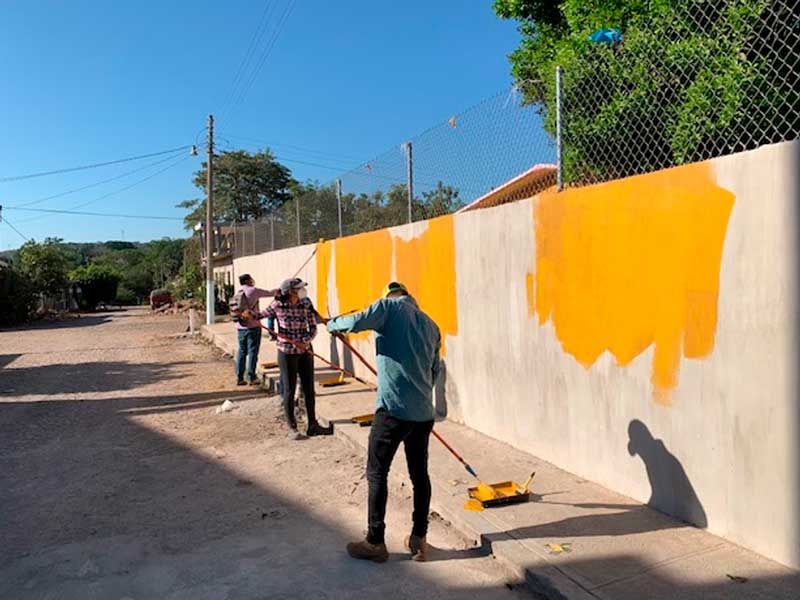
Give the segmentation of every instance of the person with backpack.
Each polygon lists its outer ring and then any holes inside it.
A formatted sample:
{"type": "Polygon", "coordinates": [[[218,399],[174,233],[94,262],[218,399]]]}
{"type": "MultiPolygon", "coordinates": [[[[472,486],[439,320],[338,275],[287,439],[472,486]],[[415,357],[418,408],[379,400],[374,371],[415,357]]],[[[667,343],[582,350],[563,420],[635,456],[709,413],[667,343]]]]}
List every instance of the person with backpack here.
{"type": "Polygon", "coordinates": [[[236,367],[237,385],[257,385],[256,370],[261,340],[261,327],[257,319],[253,318],[250,314],[258,311],[259,298],[274,297],[278,294],[279,290],[266,290],[255,287],[255,280],[248,274],[244,274],[239,277],[239,281],[242,287],[235,293],[229,304],[232,319],[235,323],[238,337],[238,350],[236,360],[236,367]],[[247,374],[247,382],[245,378],[245,370],[247,374]]]}

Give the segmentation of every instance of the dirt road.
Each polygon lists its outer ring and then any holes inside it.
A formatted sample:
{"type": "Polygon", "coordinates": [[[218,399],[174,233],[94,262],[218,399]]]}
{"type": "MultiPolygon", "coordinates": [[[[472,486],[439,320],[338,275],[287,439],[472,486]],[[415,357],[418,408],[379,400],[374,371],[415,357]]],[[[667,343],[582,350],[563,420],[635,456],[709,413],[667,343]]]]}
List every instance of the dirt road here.
{"type": "Polygon", "coordinates": [[[232,364],[195,339],[184,338],[185,320],[178,317],[153,317],[143,309],[86,316],[59,324],[0,331],[0,598],[196,599],[251,598],[515,598],[524,592],[509,588],[509,577],[492,558],[472,549],[445,523],[434,518],[429,539],[434,547],[430,563],[410,562],[402,550],[402,537],[410,527],[410,490],[392,489],[388,518],[391,562],[378,565],[351,560],[344,551],[345,542],[363,536],[365,513],[364,457],[338,438],[319,438],[289,443],[277,399],[233,385],[232,364]],[[217,415],[214,408],[229,397],[238,407],[231,413],[217,415]]]}

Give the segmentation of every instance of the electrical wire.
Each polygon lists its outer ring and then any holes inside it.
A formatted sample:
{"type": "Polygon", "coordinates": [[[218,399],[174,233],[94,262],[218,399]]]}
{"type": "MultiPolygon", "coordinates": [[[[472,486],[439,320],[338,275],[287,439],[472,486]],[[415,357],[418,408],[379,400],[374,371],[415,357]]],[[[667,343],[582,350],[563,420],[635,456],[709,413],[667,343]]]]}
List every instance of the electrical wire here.
{"type": "Polygon", "coordinates": [[[238,95],[236,95],[230,107],[229,112],[242,102],[258,77],[261,70],[268,59],[295,5],[295,0],[289,0],[272,34],[264,48],[263,52],[247,82],[241,89],[238,95]]]}
{"type": "Polygon", "coordinates": [[[363,160],[359,157],[347,156],[333,153],[285,143],[273,142],[269,142],[246,136],[232,134],[223,130],[222,134],[234,140],[239,140],[252,142],[269,147],[275,146],[318,155],[322,158],[330,158],[350,160],[363,160]]]}
{"type": "Polygon", "coordinates": [[[5,210],[15,210],[46,213],[89,216],[138,219],[157,220],[184,221],[182,217],[172,217],[149,215],[138,215],[111,213],[104,213],[84,211],[77,211],[53,209],[31,208],[18,208],[6,207],[5,210]]]}
{"type": "Polygon", "coordinates": [[[40,177],[78,171],[96,168],[138,160],[181,151],[191,148],[191,145],[186,145],[177,148],[136,156],[120,159],[98,163],[54,170],[15,176],[10,176],[0,177],[0,183],[23,180],[40,177]]]}
{"type": "Polygon", "coordinates": [[[15,205],[19,207],[29,206],[75,193],[96,187],[128,176],[142,171],[174,159],[173,155],[149,164],[103,180],[77,188],[62,192],[35,200],[15,205]]]}
{"type": "MultiPolygon", "coordinates": [[[[180,158],[163,168],[122,188],[113,191],[88,201],[72,206],[66,208],[67,211],[74,211],[85,207],[89,205],[117,194],[121,193],[139,185],[176,166],[182,163],[190,158],[190,156],[180,157],[180,158]]],[[[40,215],[19,221],[24,223],[39,220],[47,217],[49,215],[40,215]]],[[[6,208],[11,209],[23,209],[23,205],[14,205],[6,208]]],[[[169,158],[174,160],[174,156],[169,158]]]]}
{"type": "Polygon", "coordinates": [[[275,3],[271,3],[267,0],[259,22],[254,32],[244,56],[235,74],[229,89],[221,113],[221,117],[226,114],[231,102],[254,55],[257,48],[260,44],[267,29],[266,26],[271,18],[272,9],[275,7],[275,3]]]}
{"type": "Polygon", "coordinates": [[[26,241],[30,241],[28,240],[32,239],[26,236],[21,232],[11,223],[4,217],[0,217],[0,221],[1,221],[5,223],[14,231],[19,235],[26,241]]]}

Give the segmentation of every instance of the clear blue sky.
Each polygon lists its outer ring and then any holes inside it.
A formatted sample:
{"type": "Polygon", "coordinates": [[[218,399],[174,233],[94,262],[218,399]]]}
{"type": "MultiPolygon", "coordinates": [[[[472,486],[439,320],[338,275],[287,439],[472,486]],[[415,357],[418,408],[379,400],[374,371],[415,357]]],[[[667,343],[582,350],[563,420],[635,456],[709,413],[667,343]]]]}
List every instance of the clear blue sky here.
{"type": "MultiPolygon", "coordinates": [[[[511,84],[507,55],[519,41],[515,24],[496,19],[489,0],[405,0],[401,2],[366,0],[298,0],[272,51],[249,91],[227,116],[222,114],[236,73],[264,11],[264,1],[103,2],[51,1],[5,3],[0,24],[0,72],[3,76],[0,98],[0,178],[145,154],[202,141],[207,114],[215,113],[221,138],[230,133],[270,143],[298,179],[331,180],[338,167],[353,167],[511,84]],[[289,158],[328,165],[330,169],[290,162],[289,158]]],[[[64,209],[91,202],[81,210],[182,217],[185,211],[173,207],[178,201],[198,195],[190,180],[202,157],[189,158],[127,191],[96,201],[90,201],[140,180],[189,155],[187,151],[168,161],[112,182],[36,204],[30,207],[64,209]]],[[[29,213],[10,209],[3,214],[28,237],[58,236],[71,241],[142,240],[186,235],[179,221],[154,221],[29,213]]],[[[0,204],[9,207],[98,182],[164,159],[156,158],[75,173],[0,183],[0,204]]],[[[15,248],[23,241],[6,224],[0,225],[0,249],[15,248]]],[[[266,32],[270,35],[289,0],[269,0],[275,6],[266,32]]],[[[235,147],[248,142],[228,138],[235,147]]]]}

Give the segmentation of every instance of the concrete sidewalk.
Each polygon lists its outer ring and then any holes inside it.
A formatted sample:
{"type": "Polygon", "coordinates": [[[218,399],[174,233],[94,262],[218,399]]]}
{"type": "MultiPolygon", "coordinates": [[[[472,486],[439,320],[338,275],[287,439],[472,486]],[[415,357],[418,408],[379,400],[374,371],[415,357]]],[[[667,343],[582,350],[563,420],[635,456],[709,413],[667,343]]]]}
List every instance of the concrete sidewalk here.
{"type": "MultiPolygon", "coordinates": [[[[800,574],[699,529],[688,526],[618,494],[559,469],[546,462],[458,424],[442,420],[435,427],[488,483],[511,479],[522,483],[533,470],[537,473],[531,488],[534,494],[530,503],[472,512],[463,509],[468,487],[475,484],[461,466],[434,438],[430,442],[430,468],[433,490],[432,509],[507,565],[540,597],[577,599],[744,598],[797,599],[800,595],[800,574]]],[[[319,416],[336,423],[336,433],[364,452],[370,430],[350,423],[350,416],[372,412],[374,394],[353,381],[350,385],[319,390],[317,403],[319,416]]],[[[228,324],[204,328],[204,335],[229,353],[235,349],[235,333],[228,324]]],[[[410,491],[403,456],[397,456],[392,474],[410,491]]],[[[274,345],[263,344],[261,361],[273,360],[274,345]]],[[[388,528],[407,527],[407,523],[387,523],[388,528]]]]}

